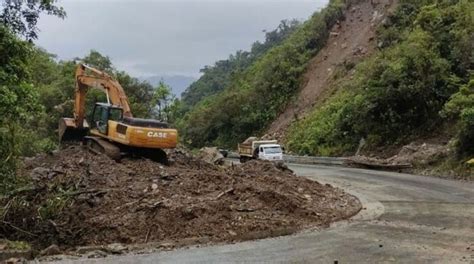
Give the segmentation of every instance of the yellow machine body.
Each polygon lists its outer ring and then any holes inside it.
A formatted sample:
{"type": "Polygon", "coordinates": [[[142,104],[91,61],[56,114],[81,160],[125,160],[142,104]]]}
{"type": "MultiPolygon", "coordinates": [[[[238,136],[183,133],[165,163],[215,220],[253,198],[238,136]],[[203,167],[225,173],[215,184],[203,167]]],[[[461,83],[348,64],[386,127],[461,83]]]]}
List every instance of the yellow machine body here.
{"type": "Polygon", "coordinates": [[[107,135],[102,134],[97,128],[90,129],[90,134],[96,136],[106,138],[111,141],[119,143],[127,146],[145,148],[154,148],[152,149],[160,148],[165,149],[176,148],[178,137],[176,129],[164,128],[155,128],[132,126],[116,121],[108,120],[108,131],[107,135]]]}

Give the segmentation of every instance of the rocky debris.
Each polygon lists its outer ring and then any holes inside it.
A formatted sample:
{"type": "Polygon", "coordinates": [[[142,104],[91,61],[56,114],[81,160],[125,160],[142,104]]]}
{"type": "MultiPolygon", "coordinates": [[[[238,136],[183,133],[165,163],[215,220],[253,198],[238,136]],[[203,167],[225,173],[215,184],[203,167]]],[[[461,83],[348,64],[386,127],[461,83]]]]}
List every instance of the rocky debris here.
{"type": "Polygon", "coordinates": [[[57,255],[62,253],[62,252],[56,244],[53,244],[48,247],[42,250],[40,253],[41,256],[57,255]]]}
{"type": "Polygon", "coordinates": [[[386,160],[389,162],[397,164],[402,163],[409,163],[417,165],[429,165],[439,161],[441,159],[445,158],[449,155],[450,149],[445,145],[434,144],[422,143],[412,143],[403,147],[398,154],[386,160]]]}
{"type": "Polygon", "coordinates": [[[95,250],[93,251],[88,252],[84,255],[88,258],[102,258],[107,256],[108,254],[105,252],[101,250],[95,250]]]}
{"type": "Polygon", "coordinates": [[[378,169],[387,169],[398,170],[410,168],[417,166],[424,166],[433,164],[448,156],[450,151],[449,147],[445,145],[422,143],[415,143],[415,142],[402,147],[399,153],[389,158],[384,159],[357,155],[348,159],[348,164],[352,166],[373,168],[378,169]]]}
{"type": "Polygon", "coordinates": [[[367,53],[368,52],[366,48],[361,46],[357,46],[359,47],[354,48],[352,52],[353,55],[356,56],[365,56],[367,53]]]}
{"type": "Polygon", "coordinates": [[[215,147],[203,147],[205,148],[201,148],[199,154],[198,153],[198,158],[208,163],[216,165],[222,165],[224,162],[224,157],[220,151],[215,147]]]}
{"type": "MultiPolygon", "coordinates": [[[[16,198],[25,201],[22,206],[5,213],[5,222],[12,224],[0,226],[1,235],[11,239],[29,241],[37,251],[49,247],[44,252],[50,253],[52,243],[58,245],[61,250],[94,257],[125,252],[134,244],[153,243],[171,243],[176,246],[227,241],[237,241],[291,233],[308,227],[327,226],[332,222],[350,217],[362,208],[358,199],[340,190],[296,175],[284,165],[255,160],[227,168],[215,165],[196,158],[185,151],[179,150],[168,152],[169,157],[174,162],[168,167],[146,159],[124,159],[118,163],[102,155],[95,155],[78,146],[69,146],[55,155],[42,155],[28,161],[20,173],[24,175],[37,175],[31,172],[40,167],[55,172],[50,179],[35,182],[31,190],[16,198]]],[[[9,202],[9,198],[4,198],[0,201],[3,206],[9,202]]]]}
{"type": "Polygon", "coordinates": [[[10,258],[4,261],[3,263],[8,264],[21,264],[26,263],[24,264],[28,263],[27,259],[23,258],[11,257],[13,258],[10,258]]]}
{"type": "Polygon", "coordinates": [[[110,244],[106,247],[107,251],[113,254],[121,254],[127,251],[128,249],[128,247],[119,243],[114,243],[110,244]]]}
{"type": "Polygon", "coordinates": [[[0,263],[24,263],[27,259],[32,257],[32,251],[29,244],[23,242],[6,240],[7,239],[0,239],[0,263]]]}
{"type": "Polygon", "coordinates": [[[35,168],[31,171],[30,176],[33,180],[40,180],[44,178],[46,178],[49,173],[50,170],[46,168],[40,167],[36,167],[38,168],[35,168]]]}
{"type": "Polygon", "coordinates": [[[368,168],[370,169],[393,170],[401,170],[405,169],[412,168],[412,164],[408,163],[391,163],[387,160],[385,159],[381,159],[373,157],[357,156],[353,156],[355,157],[351,157],[346,160],[346,165],[354,167],[368,168]]]}
{"type": "Polygon", "coordinates": [[[375,10],[372,15],[371,24],[372,27],[376,27],[382,22],[384,18],[384,14],[376,10],[375,10]]]}

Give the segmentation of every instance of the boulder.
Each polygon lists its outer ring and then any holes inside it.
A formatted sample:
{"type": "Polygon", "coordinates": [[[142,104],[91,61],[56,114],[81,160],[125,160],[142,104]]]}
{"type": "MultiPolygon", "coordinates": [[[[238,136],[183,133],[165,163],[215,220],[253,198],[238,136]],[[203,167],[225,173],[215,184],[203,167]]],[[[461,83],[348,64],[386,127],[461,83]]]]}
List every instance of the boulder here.
{"type": "Polygon", "coordinates": [[[218,165],[222,165],[224,162],[224,157],[219,150],[215,147],[205,147],[200,150],[198,157],[199,158],[204,161],[208,163],[218,165]]]}

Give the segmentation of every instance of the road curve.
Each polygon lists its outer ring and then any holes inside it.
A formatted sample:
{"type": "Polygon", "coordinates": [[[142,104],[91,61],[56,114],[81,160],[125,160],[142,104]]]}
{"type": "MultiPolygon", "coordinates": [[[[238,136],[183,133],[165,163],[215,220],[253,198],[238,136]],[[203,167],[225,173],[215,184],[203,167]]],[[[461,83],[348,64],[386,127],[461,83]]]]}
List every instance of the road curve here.
{"type": "Polygon", "coordinates": [[[62,260],[62,263],[180,263],[244,263],[248,262],[271,263],[389,263],[474,263],[474,184],[470,183],[396,173],[333,167],[302,165],[289,166],[299,175],[342,188],[360,198],[364,207],[360,213],[348,221],[338,222],[328,229],[302,232],[294,235],[233,244],[194,248],[138,255],[115,256],[99,259],[62,260]]]}

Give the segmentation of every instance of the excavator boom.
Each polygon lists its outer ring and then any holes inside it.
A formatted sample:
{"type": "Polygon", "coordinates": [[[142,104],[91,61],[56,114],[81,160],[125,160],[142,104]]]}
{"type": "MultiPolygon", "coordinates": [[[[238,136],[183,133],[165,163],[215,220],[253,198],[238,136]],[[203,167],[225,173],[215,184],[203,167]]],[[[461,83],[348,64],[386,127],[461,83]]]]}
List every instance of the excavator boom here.
{"type": "Polygon", "coordinates": [[[107,97],[108,103],[123,108],[123,116],[128,117],[133,117],[130,108],[127,97],[121,85],[108,74],[83,64],[79,64],[76,69],[76,78],[75,101],[75,105],[74,109],[76,125],[78,128],[82,128],[85,115],[85,100],[88,87],[92,87],[104,91],[107,97]],[[91,73],[87,74],[87,69],[91,73]]]}

